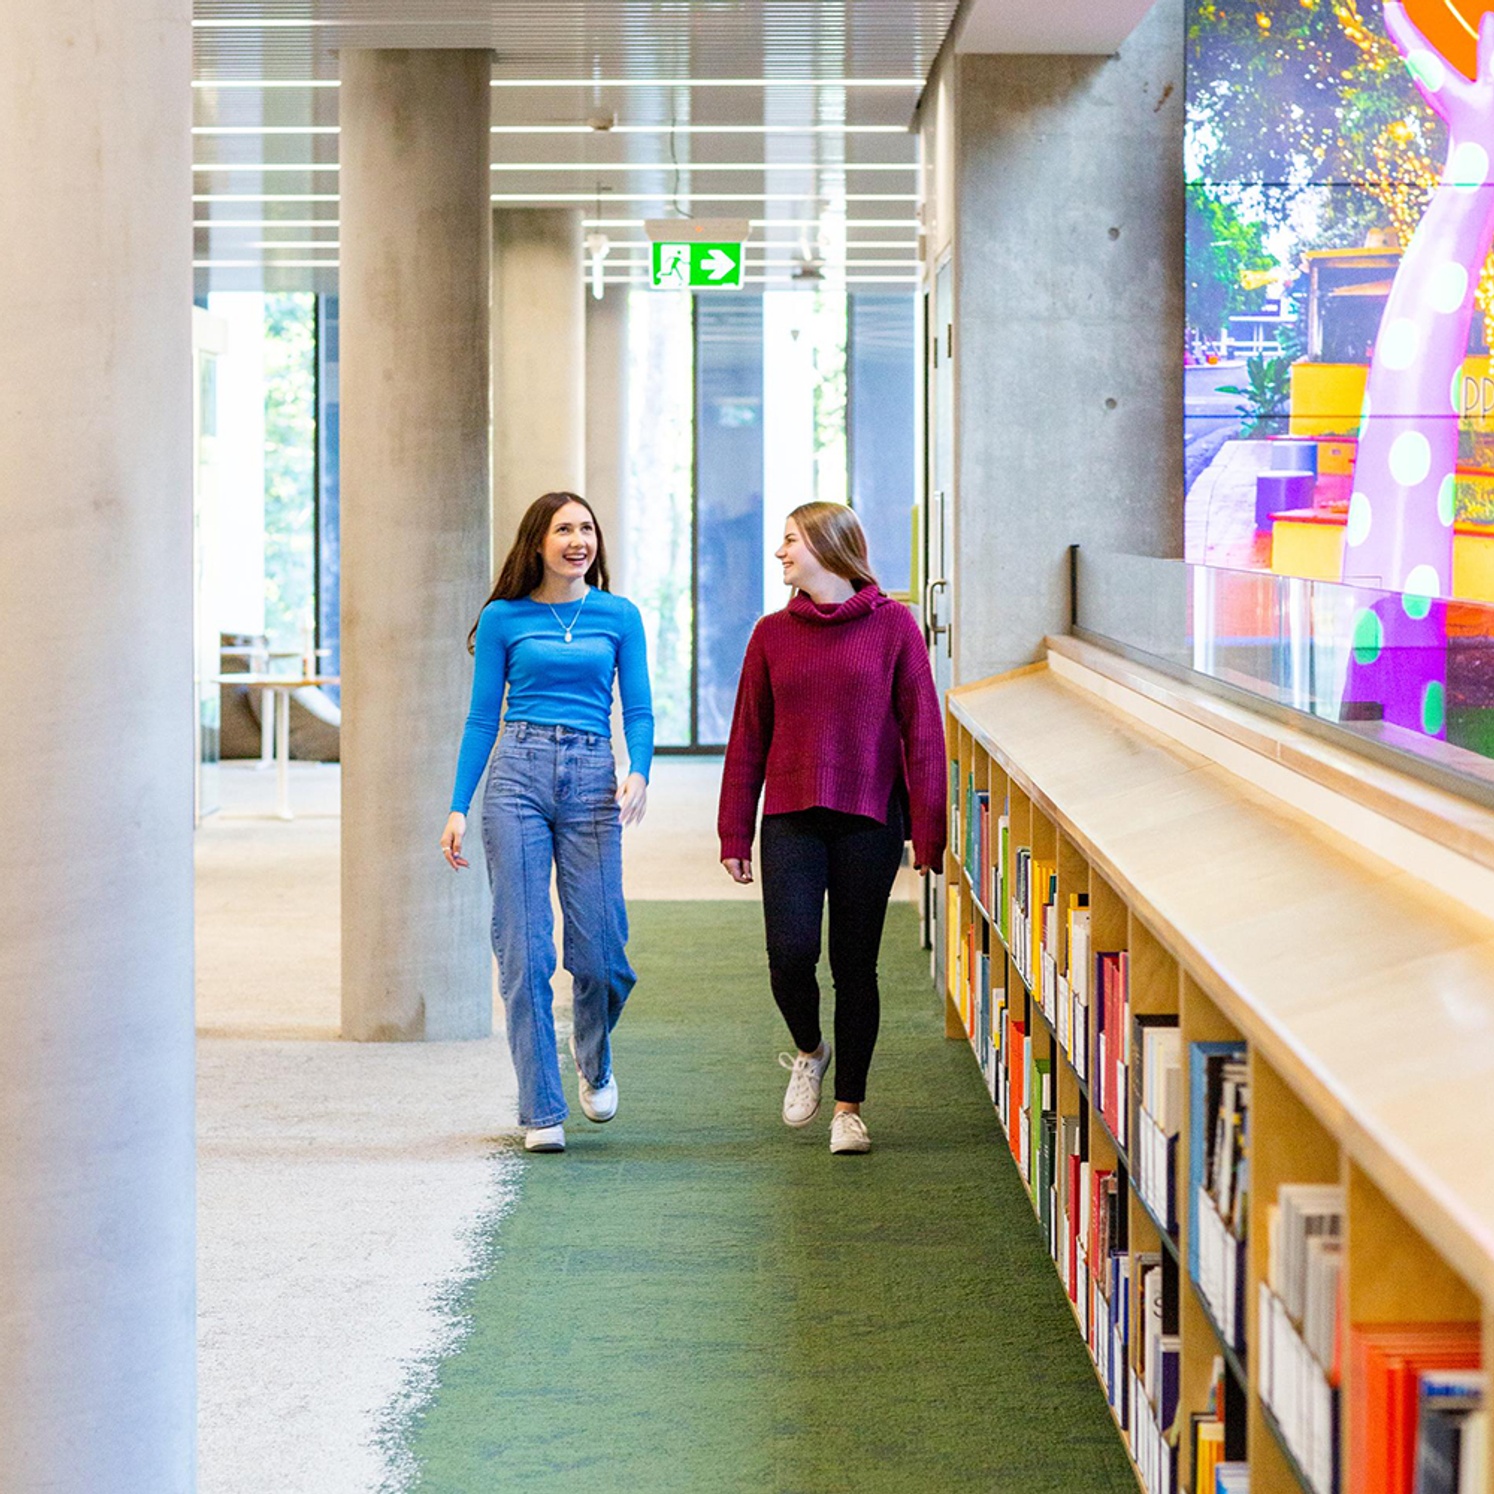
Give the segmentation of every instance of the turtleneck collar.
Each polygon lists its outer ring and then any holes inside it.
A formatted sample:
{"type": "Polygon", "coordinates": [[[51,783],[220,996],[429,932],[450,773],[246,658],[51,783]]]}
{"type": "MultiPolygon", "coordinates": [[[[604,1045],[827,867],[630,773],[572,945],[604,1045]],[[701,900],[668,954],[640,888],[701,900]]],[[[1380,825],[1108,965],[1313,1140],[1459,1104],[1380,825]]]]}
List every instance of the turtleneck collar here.
{"type": "Polygon", "coordinates": [[[804,620],[816,624],[838,624],[865,616],[890,600],[875,584],[868,584],[859,589],[854,595],[842,602],[823,606],[815,602],[805,593],[796,591],[788,604],[787,611],[804,620]]]}

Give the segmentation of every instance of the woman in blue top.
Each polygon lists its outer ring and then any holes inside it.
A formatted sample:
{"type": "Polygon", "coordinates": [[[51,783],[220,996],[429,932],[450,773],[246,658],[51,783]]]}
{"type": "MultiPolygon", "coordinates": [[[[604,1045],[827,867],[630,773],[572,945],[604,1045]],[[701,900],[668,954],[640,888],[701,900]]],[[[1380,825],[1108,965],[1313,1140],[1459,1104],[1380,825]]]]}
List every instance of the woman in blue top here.
{"type": "Polygon", "coordinates": [[[555,957],[550,881],[553,860],[564,918],[564,963],[574,982],[573,1051],[583,1112],[596,1123],[611,1120],[619,1102],[609,1036],[637,979],[626,959],[627,923],[621,876],[621,826],[643,818],[653,746],[653,714],[641,617],[633,603],[610,593],[604,541],[593,512],[576,494],[555,491],[532,503],[468,641],[476,657],[472,697],[458,761],[451,811],[440,844],[453,870],[469,866],[462,853],[468,807],[503,723],[483,802],[483,836],[493,894],[492,936],[519,1089],[519,1116],[530,1151],[564,1151],[567,1108],[561,1085],[551,999],[555,957]],[[613,678],[617,677],[630,770],[618,789],[611,744],[613,678]]]}

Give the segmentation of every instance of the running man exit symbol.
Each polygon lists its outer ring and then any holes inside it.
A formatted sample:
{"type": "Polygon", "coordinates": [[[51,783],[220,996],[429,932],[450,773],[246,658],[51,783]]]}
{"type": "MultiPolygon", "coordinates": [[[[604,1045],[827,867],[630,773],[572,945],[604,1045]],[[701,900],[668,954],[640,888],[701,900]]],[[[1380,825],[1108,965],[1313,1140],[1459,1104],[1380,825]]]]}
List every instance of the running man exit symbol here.
{"type": "Polygon", "coordinates": [[[741,288],[744,255],[742,243],[689,243],[655,242],[652,247],[652,287],[657,288],[705,288],[718,287],[741,288]]]}

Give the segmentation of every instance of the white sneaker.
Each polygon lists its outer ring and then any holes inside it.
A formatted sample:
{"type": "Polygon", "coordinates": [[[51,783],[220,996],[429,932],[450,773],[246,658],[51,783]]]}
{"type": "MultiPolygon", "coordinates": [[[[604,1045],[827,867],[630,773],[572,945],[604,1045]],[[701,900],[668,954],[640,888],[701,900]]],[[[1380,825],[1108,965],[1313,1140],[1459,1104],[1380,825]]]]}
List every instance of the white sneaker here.
{"type": "MultiPolygon", "coordinates": [[[[588,1118],[598,1124],[606,1123],[616,1116],[618,1105],[618,1089],[615,1074],[610,1075],[605,1085],[597,1087],[591,1085],[577,1062],[576,1067],[581,1108],[588,1118]]],[[[573,1034],[569,1044],[574,1062],[576,1058],[575,1040],[573,1034]]]]}
{"type": "Polygon", "coordinates": [[[863,1154],[870,1151],[871,1143],[866,1127],[858,1113],[847,1111],[837,1111],[832,1119],[830,1149],[833,1154],[863,1154]]]}
{"type": "Polygon", "coordinates": [[[535,1152],[563,1152],[565,1148],[565,1138],[563,1125],[557,1124],[552,1126],[529,1128],[525,1133],[524,1144],[526,1151],[535,1152]]]}
{"type": "Polygon", "coordinates": [[[783,1101],[782,1118],[787,1125],[800,1128],[813,1120],[819,1110],[821,1085],[832,1056],[830,1044],[822,1042],[823,1057],[818,1058],[781,1052],[778,1060],[781,1066],[789,1070],[791,1075],[783,1101]]]}

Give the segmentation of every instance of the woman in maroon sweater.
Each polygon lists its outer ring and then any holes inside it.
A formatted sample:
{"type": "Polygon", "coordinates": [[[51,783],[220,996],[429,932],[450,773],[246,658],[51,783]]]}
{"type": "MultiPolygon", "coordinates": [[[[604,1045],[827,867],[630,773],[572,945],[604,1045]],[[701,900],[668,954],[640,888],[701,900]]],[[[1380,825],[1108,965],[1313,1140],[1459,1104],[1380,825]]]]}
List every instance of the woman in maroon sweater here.
{"type": "Polygon", "coordinates": [[[718,820],[723,865],[737,883],[752,882],[752,843],[759,795],[765,788],[760,851],[770,985],[799,1052],[779,1059],[791,1071],[782,1117],[790,1126],[806,1126],[819,1110],[821,1084],[833,1052],[821,1031],[816,971],[825,898],[829,898],[829,957],[835,992],[836,1101],[830,1141],[832,1153],[866,1153],[871,1145],[860,1111],[879,1024],[877,961],[888,901],[907,838],[920,874],[937,865],[945,844],[946,761],[941,712],[921,631],[909,610],[881,592],[869,568],[865,537],[855,514],[841,505],[811,502],[790,514],[778,558],[793,595],[787,607],[758,621],[747,647],[726,756],[718,820]]]}

